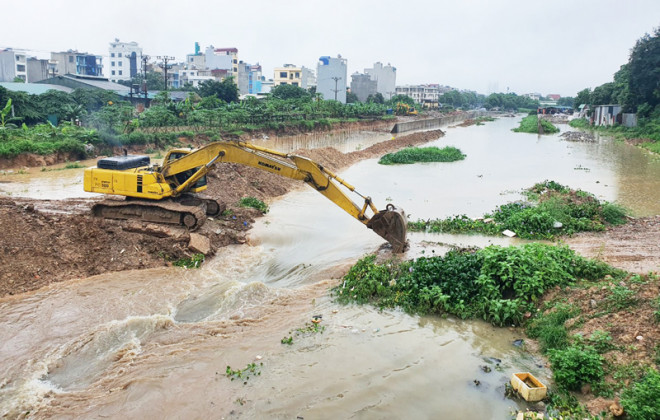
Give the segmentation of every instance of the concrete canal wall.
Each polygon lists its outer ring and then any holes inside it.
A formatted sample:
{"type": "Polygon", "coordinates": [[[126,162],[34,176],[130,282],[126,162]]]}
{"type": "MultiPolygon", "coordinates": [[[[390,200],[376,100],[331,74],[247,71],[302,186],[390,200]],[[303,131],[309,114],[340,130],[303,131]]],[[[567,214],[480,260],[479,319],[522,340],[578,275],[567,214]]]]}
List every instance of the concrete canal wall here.
{"type": "Polygon", "coordinates": [[[482,111],[471,111],[466,113],[462,113],[457,115],[450,115],[437,118],[424,119],[405,122],[400,122],[395,124],[390,133],[402,133],[410,131],[434,129],[454,123],[486,115],[486,112],[482,111]]]}

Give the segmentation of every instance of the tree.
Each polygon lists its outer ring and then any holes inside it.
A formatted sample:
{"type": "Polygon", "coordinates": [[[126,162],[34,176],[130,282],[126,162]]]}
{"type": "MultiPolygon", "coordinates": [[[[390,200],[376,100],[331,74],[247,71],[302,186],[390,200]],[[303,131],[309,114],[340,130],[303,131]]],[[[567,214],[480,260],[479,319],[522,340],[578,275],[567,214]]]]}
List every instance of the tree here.
{"type": "Polygon", "coordinates": [[[653,36],[646,34],[640,39],[636,43],[631,52],[627,70],[629,71],[629,88],[632,100],[636,106],[646,103],[653,108],[660,103],[660,27],[655,29],[653,36]]]}
{"type": "Polygon", "coordinates": [[[563,106],[574,107],[575,99],[576,98],[570,97],[561,97],[557,102],[557,103],[559,106],[563,106]]]}
{"type": "Polygon", "coordinates": [[[377,93],[373,95],[369,95],[366,100],[367,103],[371,103],[384,104],[385,102],[384,98],[380,92],[377,93]]]}
{"type": "Polygon", "coordinates": [[[406,95],[395,95],[387,102],[391,105],[395,105],[398,103],[405,103],[409,105],[414,107],[415,103],[413,99],[410,97],[406,95]]]}
{"type": "Polygon", "coordinates": [[[591,93],[591,89],[587,88],[585,88],[577,93],[577,94],[574,101],[574,105],[576,109],[581,105],[586,104],[590,104],[591,93]]]}
{"type": "Polygon", "coordinates": [[[346,97],[346,103],[356,103],[360,102],[358,97],[355,93],[351,92],[347,92],[346,97]]]}
{"type": "MultiPolygon", "coordinates": [[[[148,71],[146,74],[147,91],[160,90],[165,90],[166,87],[164,79],[164,75],[160,73],[152,71],[148,71]]],[[[143,73],[139,73],[130,80],[119,80],[118,83],[129,87],[135,84],[139,86],[142,91],[143,87],[143,82],[145,79],[143,73]]]]}
{"type": "Polygon", "coordinates": [[[278,99],[311,99],[311,94],[306,90],[300,87],[292,85],[286,84],[280,84],[280,85],[273,87],[270,92],[270,97],[278,99]]]}
{"type": "Polygon", "coordinates": [[[215,96],[219,99],[227,103],[238,102],[238,88],[234,82],[233,77],[228,77],[221,82],[214,80],[208,80],[200,83],[197,89],[197,92],[202,98],[210,96],[215,96]]]}

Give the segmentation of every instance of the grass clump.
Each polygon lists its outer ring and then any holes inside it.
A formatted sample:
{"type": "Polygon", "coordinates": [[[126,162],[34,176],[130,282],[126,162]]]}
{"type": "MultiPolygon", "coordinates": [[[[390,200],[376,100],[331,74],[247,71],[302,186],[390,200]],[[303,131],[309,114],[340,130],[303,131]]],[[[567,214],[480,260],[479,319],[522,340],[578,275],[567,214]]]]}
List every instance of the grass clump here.
{"type": "Polygon", "coordinates": [[[574,190],[553,181],[545,181],[535,185],[526,191],[529,202],[514,202],[500,206],[490,214],[486,214],[483,219],[473,220],[464,215],[426,221],[420,220],[407,224],[410,231],[423,231],[455,233],[478,233],[490,235],[497,235],[508,228],[522,238],[551,240],[560,235],[569,235],[584,231],[603,231],[607,226],[622,224],[627,221],[626,210],[617,204],[601,202],[592,194],[579,190],[574,190]]]}
{"type": "Polygon", "coordinates": [[[569,346],[569,337],[565,322],[580,312],[566,305],[557,305],[553,310],[539,315],[531,321],[527,328],[527,335],[531,338],[538,339],[542,353],[552,349],[563,349],[569,346]]]}
{"type": "Polygon", "coordinates": [[[403,149],[395,153],[386,154],[379,160],[379,164],[387,165],[398,164],[410,164],[420,162],[450,162],[462,160],[466,157],[459,149],[451,146],[447,146],[441,149],[437,147],[411,147],[403,149]]]}
{"type": "MultiPolygon", "coordinates": [[[[532,133],[539,133],[538,124],[538,117],[535,115],[531,115],[522,119],[519,127],[513,129],[511,130],[515,132],[532,133]]],[[[556,133],[560,131],[558,128],[548,121],[544,119],[541,119],[541,125],[543,130],[543,134],[551,134],[556,133]]]]}
{"type": "Polygon", "coordinates": [[[268,205],[262,201],[254,197],[243,197],[239,202],[239,206],[244,207],[249,207],[254,208],[260,211],[265,214],[269,211],[268,205]]]}
{"type": "Polygon", "coordinates": [[[660,412],[660,375],[656,370],[651,368],[641,380],[633,384],[633,386],[624,390],[621,397],[621,403],[629,418],[647,420],[657,419],[660,412]]]}
{"type": "Polygon", "coordinates": [[[383,308],[400,307],[410,313],[433,314],[449,313],[462,318],[482,318],[496,325],[520,324],[525,313],[533,310],[535,303],[549,288],[574,282],[576,278],[596,280],[608,274],[616,276],[619,271],[602,263],[582,258],[566,247],[560,247],[542,244],[528,244],[518,247],[508,247],[490,246],[481,250],[452,250],[444,256],[421,257],[415,260],[398,263],[392,261],[381,264],[376,263],[374,255],[363,258],[350,269],[342,286],[334,289],[338,302],[372,303],[383,308]]]}

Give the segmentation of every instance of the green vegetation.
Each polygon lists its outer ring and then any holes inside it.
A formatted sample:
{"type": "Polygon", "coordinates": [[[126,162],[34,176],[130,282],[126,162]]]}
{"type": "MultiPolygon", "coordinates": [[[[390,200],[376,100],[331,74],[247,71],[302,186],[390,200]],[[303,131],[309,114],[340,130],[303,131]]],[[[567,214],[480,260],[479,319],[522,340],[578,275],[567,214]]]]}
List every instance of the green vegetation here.
{"type": "MultiPolygon", "coordinates": [[[[530,115],[523,118],[521,122],[519,127],[511,130],[515,132],[534,133],[539,133],[538,124],[538,116],[534,115],[530,115]]],[[[544,119],[541,119],[541,125],[543,129],[543,134],[549,134],[556,133],[560,131],[558,128],[548,121],[544,119]]]]}
{"type": "Polygon", "coordinates": [[[566,305],[557,305],[553,310],[545,313],[541,313],[528,324],[527,331],[528,336],[539,340],[540,346],[542,352],[546,352],[550,349],[564,349],[568,347],[569,341],[568,331],[565,326],[565,322],[576,315],[579,311],[566,305]]]}
{"type": "Polygon", "coordinates": [[[464,215],[426,221],[422,220],[408,222],[409,231],[422,231],[456,233],[477,233],[489,235],[498,235],[506,229],[515,232],[520,238],[552,240],[558,235],[569,235],[583,231],[602,231],[608,226],[626,223],[626,210],[613,203],[601,202],[591,194],[580,190],[574,190],[553,181],[545,181],[534,185],[525,192],[530,202],[516,202],[502,205],[490,214],[486,214],[483,219],[473,220],[464,215]]]}
{"type": "Polygon", "coordinates": [[[206,260],[204,254],[196,253],[191,257],[181,258],[176,260],[172,262],[172,265],[188,269],[189,268],[200,268],[202,263],[206,260]]]}
{"type": "Polygon", "coordinates": [[[268,205],[262,201],[254,197],[243,197],[239,202],[239,206],[244,207],[249,207],[254,208],[260,211],[265,215],[269,210],[268,205]]]}
{"type": "Polygon", "coordinates": [[[263,362],[258,365],[255,363],[249,363],[244,369],[234,370],[229,366],[227,365],[225,375],[233,381],[237,379],[243,380],[243,384],[247,384],[247,382],[251,376],[261,376],[261,369],[263,366],[263,362]]]}
{"type": "Polygon", "coordinates": [[[604,360],[592,346],[586,346],[575,345],[562,349],[552,349],[548,351],[553,370],[553,375],[557,385],[561,388],[573,391],[579,391],[583,384],[599,384],[604,376],[603,365],[604,360]]]}
{"type": "Polygon", "coordinates": [[[294,342],[294,335],[296,338],[303,337],[307,337],[314,334],[321,333],[321,334],[325,331],[325,327],[318,322],[309,322],[303,327],[298,328],[293,331],[289,331],[289,334],[281,339],[281,344],[292,345],[294,342]]]}
{"type": "Polygon", "coordinates": [[[599,262],[588,260],[578,256],[568,248],[539,244],[530,244],[517,247],[490,246],[481,250],[452,250],[444,256],[423,257],[416,260],[398,263],[393,261],[381,264],[375,263],[375,256],[367,256],[356,263],[344,278],[344,284],[334,290],[339,302],[373,303],[383,308],[400,307],[409,312],[439,314],[448,313],[463,318],[481,318],[497,325],[520,324],[525,313],[534,309],[535,302],[550,288],[572,283],[577,279],[597,280],[607,275],[621,275],[620,271],[599,262]]]}
{"type": "Polygon", "coordinates": [[[380,158],[379,164],[389,165],[396,164],[410,164],[420,162],[451,162],[464,159],[466,155],[462,154],[460,150],[454,147],[448,146],[441,149],[437,147],[411,147],[403,149],[395,153],[387,154],[380,158]]]}
{"type": "Polygon", "coordinates": [[[621,403],[627,414],[628,418],[634,419],[649,420],[657,419],[660,412],[660,375],[655,369],[649,369],[645,376],[640,380],[634,383],[631,387],[624,390],[621,397],[621,403]]]}

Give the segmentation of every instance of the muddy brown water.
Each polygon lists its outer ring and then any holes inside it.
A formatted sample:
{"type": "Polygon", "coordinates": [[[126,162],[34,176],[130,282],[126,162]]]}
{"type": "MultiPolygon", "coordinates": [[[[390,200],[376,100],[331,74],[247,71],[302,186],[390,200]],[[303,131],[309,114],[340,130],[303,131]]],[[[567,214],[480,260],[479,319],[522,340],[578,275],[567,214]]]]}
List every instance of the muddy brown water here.
{"type": "MultiPolygon", "coordinates": [[[[482,322],[412,316],[396,311],[380,311],[368,306],[340,306],[333,302],[327,288],[340,284],[341,274],[358,258],[377,249],[383,241],[314,191],[302,189],[273,202],[269,214],[257,222],[250,236],[250,245],[225,247],[199,270],[159,269],[115,273],[61,283],[34,292],[0,299],[0,414],[7,417],[62,418],[414,418],[504,418],[524,404],[504,398],[504,385],[514,372],[531,372],[547,384],[549,371],[512,344],[523,336],[520,331],[492,327],[482,322]],[[232,382],[225,375],[226,368],[242,369],[254,362],[260,375],[232,382]],[[323,332],[309,333],[305,328],[314,315],[322,315],[323,332]],[[280,342],[285,336],[294,338],[291,346],[280,342]]],[[[660,163],[640,150],[603,139],[596,143],[567,143],[555,137],[511,133],[518,119],[504,118],[482,126],[448,129],[447,135],[431,144],[457,146],[468,156],[463,162],[384,167],[371,160],[360,162],[341,174],[362,193],[371,195],[380,208],[391,202],[403,207],[413,219],[462,214],[477,216],[519,196],[521,189],[548,178],[630,207],[636,215],[660,214],[660,163]]],[[[516,239],[413,233],[406,258],[445,252],[449,247],[518,243],[516,239]]],[[[13,174],[0,188],[30,189],[26,174],[13,174]]],[[[366,142],[360,138],[350,149],[366,142]]],[[[56,184],[50,192],[57,196],[56,184]]]]}

